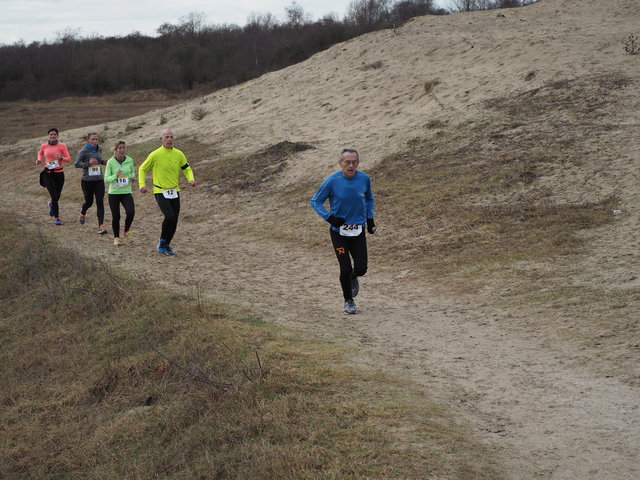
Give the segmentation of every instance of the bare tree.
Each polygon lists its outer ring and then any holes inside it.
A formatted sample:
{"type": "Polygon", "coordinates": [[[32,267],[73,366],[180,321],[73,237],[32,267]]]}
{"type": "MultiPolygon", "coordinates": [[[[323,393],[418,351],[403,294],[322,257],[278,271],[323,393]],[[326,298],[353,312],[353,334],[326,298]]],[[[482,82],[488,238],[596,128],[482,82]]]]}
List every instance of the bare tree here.
{"type": "Polygon", "coordinates": [[[450,6],[453,11],[469,11],[484,10],[492,8],[492,4],[491,0],[450,0],[450,6]]]}
{"type": "Polygon", "coordinates": [[[520,7],[535,3],[540,0],[450,0],[450,7],[452,11],[469,11],[493,9],[512,8],[520,7]]]}
{"type": "Polygon", "coordinates": [[[273,30],[277,26],[278,22],[275,16],[271,12],[263,13],[251,12],[247,19],[246,29],[257,29],[267,31],[273,30]]]}
{"type": "Polygon", "coordinates": [[[207,28],[206,19],[206,14],[203,12],[192,12],[188,14],[179,18],[179,30],[184,34],[194,36],[204,32],[207,28]]]}
{"type": "Polygon", "coordinates": [[[390,8],[391,0],[352,0],[348,6],[346,18],[347,21],[363,30],[370,30],[379,25],[388,21],[390,14],[390,8]]]}
{"type": "Polygon", "coordinates": [[[393,22],[402,22],[413,17],[434,13],[433,0],[401,0],[393,5],[391,11],[391,15],[393,22]]]}
{"type": "Polygon", "coordinates": [[[301,6],[294,1],[289,7],[285,7],[285,9],[287,20],[286,25],[293,27],[300,27],[310,22],[310,16],[306,14],[301,6]]]}

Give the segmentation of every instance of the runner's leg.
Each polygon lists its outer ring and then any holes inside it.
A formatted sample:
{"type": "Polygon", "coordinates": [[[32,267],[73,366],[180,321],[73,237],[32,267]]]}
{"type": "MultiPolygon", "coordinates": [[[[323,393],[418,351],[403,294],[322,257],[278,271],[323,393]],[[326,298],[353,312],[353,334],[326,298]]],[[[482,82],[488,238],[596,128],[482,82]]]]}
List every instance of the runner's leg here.
{"type": "Polygon", "coordinates": [[[93,205],[94,187],[95,182],[83,180],[81,180],[81,185],[84,196],[84,202],[81,208],[81,214],[85,215],[88,209],[93,205]]]}
{"type": "Polygon", "coordinates": [[[55,218],[59,217],[59,201],[61,194],[62,189],[64,185],[64,172],[54,172],[50,173],[45,173],[43,180],[51,198],[51,207],[55,218]]]}
{"type": "Polygon", "coordinates": [[[104,222],[104,214],[105,212],[104,205],[105,185],[103,180],[91,182],[96,184],[94,187],[94,192],[97,210],[98,225],[102,225],[104,222]]]}
{"type": "Polygon", "coordinates": [[[124,230],[126,232],[130,230],[133,221],[135,216],[135,206],[133,196],[130,194],[124,194],[126,195],[121,195],[122,199],[121,201],[125,208],[125,212],[126,214],[124,230]]]}
{"type": "Polygon", "coordinates": [[[368,266],[368,259],[366,239],[365,231],[364,230],[356,237],[349,237],[349,250],[350,254],[353,259],[353,275],[356,277],[363,276],[366,274],[368,266]]]}
{"type": "Polygon", "coordinates": [[[114,238],[120,237],[120,205],[121,201],[120,197],[122,197],[125,195],[113,194],[108,194],[108,201],[112,217],[112,227],[114,238]]]}
{"type": "Polygon", "coordinates": [[[345,301],[346,300],[352,299],[351,284],[351,280],[353,269],[350,257],[348,237],[343,237],[337,232],[330,229],[330,233],[333,247],[340,266],[340,283],[345,301]]]}
{"type": "Polygon", "coordinates": [[[175,199],[166,199],[161,193],[157,193],[155,196],[157,202],[164,216],[164,219],[162,225],[161,238],[165,244],[170,244],[176,230],[180,211],[180,201],[179,197],[175,199]]]}
{"type": "Polygon", "coordinates": [[[55,216],[56,215],[57,209],[57,191],[54,179],[53,178],[54,173],[45,172],[42,177],[43,183],[48,192],[50,196],[51,202],[51,210],[55,216]]]}

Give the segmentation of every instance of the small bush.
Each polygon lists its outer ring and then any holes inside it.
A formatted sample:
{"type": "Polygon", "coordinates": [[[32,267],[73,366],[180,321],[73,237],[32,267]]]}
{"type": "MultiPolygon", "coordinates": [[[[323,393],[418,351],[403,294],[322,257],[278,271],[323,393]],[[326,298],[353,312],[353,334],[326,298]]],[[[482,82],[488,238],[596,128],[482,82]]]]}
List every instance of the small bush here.
{"type": "Polygon", "coordinates": [[[143,127],[145,123],[144,122],[140,122],[138,123],[128,123],[125,128],[125,132],[128,133],[134,131],[143,127]]]}
{"type": "Polygon", "coordinates": [[[635,55],[640,54],[640,39],[632,34],[630,34],[627,39],[623,42],[624,46],[625,52],[631,55],[635,55]]]}
{"type": "Polygon", "coordinates": [[[365,71],[368,70],[379,69],[383,67],[384,63],[381,61],[376,61],[362,66],[360,69],[365,71]]]}
{"type": "Polygon", "coordinates": [[[198,121],[202,120],[207,114],[207,112],[204,108],[200,107],[196,107],[192,112],[191,116],[193,120],[198,121]]]}
{"type": "Polygon", "coordinates": [[[425,92],[427,95],[431,94],[434,88],[441,83],[439,79],[436,79],[425,82],[424,87],[425,92]]]}
{"type": "Polygon", "coordinates": [[[159,125],[163,125],[166,124],[168,120],[164,114],[160,116],[159,125]]]}

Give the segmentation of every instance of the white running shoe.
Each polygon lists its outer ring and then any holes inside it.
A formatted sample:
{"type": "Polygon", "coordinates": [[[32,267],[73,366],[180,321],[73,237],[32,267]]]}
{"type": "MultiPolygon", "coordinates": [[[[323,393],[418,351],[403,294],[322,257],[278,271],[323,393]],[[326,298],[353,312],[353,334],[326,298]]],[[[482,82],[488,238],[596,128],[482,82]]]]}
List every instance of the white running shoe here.
{"type": "Polygon", "coordinates": [[[347,314],[356,314],[356,305],[352,298],[350,299],[345,301],[344,306],[344,313],[347,314]]]}

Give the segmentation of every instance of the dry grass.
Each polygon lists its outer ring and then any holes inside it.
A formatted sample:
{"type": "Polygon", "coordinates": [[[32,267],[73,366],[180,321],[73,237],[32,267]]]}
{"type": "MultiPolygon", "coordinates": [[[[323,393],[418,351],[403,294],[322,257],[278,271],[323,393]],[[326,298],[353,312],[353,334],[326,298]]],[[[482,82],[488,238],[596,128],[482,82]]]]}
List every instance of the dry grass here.
{"type": "Polygon", "coordinates": [[[397,232],[403,247],[399,252],[395,242],[380,250],[382,255],[387,255],[394,251],[405,261],[418,266],[430,275],[445,274],[480,265],[509,264],[526,259],[541,260],[574,252],[581,244],[576,232],[601,225],[609,220],[611,208],[616,200],[609,197],[598,203],[558,204],[552,201],[524,196],[520,201],[487,203],[476,199],[521,188],[535,181],[537,165],[535,160],[500,159],[495,156],[488,157],[478,150],[470,149],[453,155],[424,156],[423,152],[415,150],[389,159],[372,172],[376,180],[376,190],[379,200],[379,216],[386,219],[387,228],[397,232]]]}
{"type": "Polygon", "coordinates": [[[191,161],[194,165],[206,165],[200,171],[199,178],[206,183],[211,190],[218,194],[229,193],[233,194],[245,191],[250,191],[262,190],[269,185],[269,181],[273,179],[287,167],[287,163],[295,153],[315,148],[308,144],[296,142],[283,141],[276,144],[268,146],[250,155],[242,157],[223,157],[212,162],[207,157],[212,155],[211,147],[193,142],[187,143],[196,154],[191,161]]]}
{"type": "MultiPolygon", "coordinates": [[[[162,98],[133,101],[129,98],[104,98],[66,98],[50,102],[0,102],[0,144],[8,145],[20,139],[37,137],[46,138],[46,132],[49,127],[54,126],[58,128],[64,137],[64,131],[74,128],[130,118],[160,108],[175,104],[176,99],[162,98]]],[[[64,139],[70,142],[77,139],[64,139]]]]}
{"type": "Polygon", "coordinates": [[[306,340],[294,332],[280,330],[250,318],[237,318],[219,305],[177,295],[119,276],[99,262],[84,259],[2,218],[0,242],[4,251],[13,251],[1,261],[3,313],[0,328],[3,340],[0,352],[0,420],[4,426],[0,449],[0,468],[6,478],[254,478],[258,479],[339,478],[450,478],[469,479],[500,478],[487,451],[470,441],[443,408],[430,402],[409,385],[376,371],[357,371],[349,366],[348,354],[339,347],[306,340]]]}

